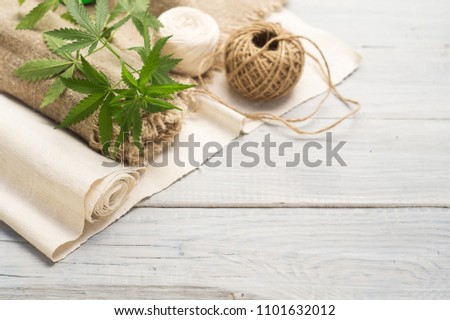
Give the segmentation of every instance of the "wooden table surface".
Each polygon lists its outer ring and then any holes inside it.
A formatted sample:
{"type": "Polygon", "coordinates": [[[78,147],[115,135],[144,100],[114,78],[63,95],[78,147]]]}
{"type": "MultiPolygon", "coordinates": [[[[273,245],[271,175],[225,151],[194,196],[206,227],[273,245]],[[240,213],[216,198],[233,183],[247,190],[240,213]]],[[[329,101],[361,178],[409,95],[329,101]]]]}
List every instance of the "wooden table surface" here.
{"type": "MultiPolygon", "coordinates": [[[[346,95],[360,99],[364,108],[362,112],[333,131],[335,141],[348,141],[341,154],[349,166],[285,168],[283,159],[278,159],[278,168],[272,168],[263,164],[254,169],[242,168],[239,164],[242,159],[239,151],[233,151],[233,166],[203,167],[165,191],[144,202],[120,221],[92,239],[80,249],[58,264],[51,263],[4,224],[0,222],[0,298],[99,298],[122,299],[156,298],[295,299],[359,299],[450,298],[450,149],[450,2],[446,0],[381,0],[376,2],[365,0],[291,0],[289,7],[308,23],[331,32],[358,49],[364,57],[362,68],[340,87],[346,95]]],[[[324,137],[296,138],[282,128],[264,126],[239,140],[262,142],[269,129],[277,142],[292,141],[299,149],[309,140],[322,141],[324,137]]],[[[332,121],[336,114],[331,104],[314,124],[320,125],[332,121]]],[[[313,105],[316,100],[294,109],[292,116],[313,105]]]]}

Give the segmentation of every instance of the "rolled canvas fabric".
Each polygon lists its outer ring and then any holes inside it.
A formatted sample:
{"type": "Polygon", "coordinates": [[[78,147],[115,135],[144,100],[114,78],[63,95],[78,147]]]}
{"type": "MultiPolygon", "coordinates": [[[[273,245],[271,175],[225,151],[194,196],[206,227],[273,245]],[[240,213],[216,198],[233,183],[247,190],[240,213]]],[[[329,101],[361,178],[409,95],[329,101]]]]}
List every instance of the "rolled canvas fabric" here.
{"type": "MultiPolygon", "coordinates": [[[[214,140],[223,147],[244,132],[249,132],[259,126],[261,122],[247,121],[241,115],[202,95],[195,98],[196,103],[186,112],[179,137],[179,141],[187,141],[191,134],[200,145],[191,156],[187,149],[179,149],[179,158],[187,164],[181,167],[175,163],[173,153],[177,143],[156,158],[157,163],[162,156],[169,159],[167,166],[140,168],[108,167],[104,165],[106,158],[91,150],[81,141],[67,131],[53,129],[54,123],[16,101],[0,94],[0,162],[0,219],[9,225],[53,261],[58,261],[77,248],[90,237],[99,232],[126,213],[141,200],[163,190],[196,168],[195,164],[189,164],[187,159],[192,156],[201,163],[209,156],[202,153],[203,145],[214,140]]],[[[264,109],[280,115],[326,90],[326,84],[314,62],[307,60],[306,69],[300,82],[291,95],[273,102],[264,104],[251,103],[235,94],[228,86],[223,73],[215,73],[211,81],[211,89],[226,101],[248,112],[264,109]]],[[[290,12],[285,10],[270,16],[270,20],[279,22],[294,34],[301,34],[312,39],[320,45],[329,62],[334,82],[339,83],[356,69],[361,61],[358,53],[331,35],[307,25],[290,12]]],[[[282,127],[271,127],[271,130],[286,130],[282,127]]]]}

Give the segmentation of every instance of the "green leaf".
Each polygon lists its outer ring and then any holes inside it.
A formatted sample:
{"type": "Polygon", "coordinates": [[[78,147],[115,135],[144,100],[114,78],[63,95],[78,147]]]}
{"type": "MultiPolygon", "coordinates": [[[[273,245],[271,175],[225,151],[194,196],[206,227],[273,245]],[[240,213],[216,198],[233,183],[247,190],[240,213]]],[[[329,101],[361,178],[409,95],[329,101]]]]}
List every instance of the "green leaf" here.
{"type": "Polygon", "coordinates": [[[182,109],[165,101],[164,101],[146,96],[145,100],[147,103],[144,107],[145,112],[154,113],[162,112],[174,109],[181,110],[183,110],[182,109]]]}
{"type": "Polygon", "coordinates": [[[138,83],[136,79],[134,77],[129,71],[123,63],[122,66],[122,79],[126,85],[127,84],[131,89],[132,87],[136,88],[138,87],[138,83]]]}
{"type": "Polygon", "coordinates": [[[61,78],[62,81],[66,87],[74,91],[85,94],[104,93],[105,91],[105,87],[96,85],[89,81],[85,79],[79,79],[61,78]]]}
{"type": "Polygon", "coordinates": [[[70,28],[62,28],[60,29],[53,30],[45,33],[46,34],[59,39],[74,41],[96,40],[96,37],[94,37],[88,33],[84,31],[78,29],[70,28]]]}
{"type": "Polygon", "coordinates": [[[116,23],[110,27],[106,29],[104,33],[103,32],[103,36],[107,36],[125,24],[130,18],[130,16],[126,16],[126,17],[120,20],[116,23]]]}
{"type": "Polygon", "coordinates": [[[124,143],[125,138],[129,130],[129,128],[121,127],[120,133],[119,134],[116,139],[114,149],[114,156],[116,156],[119,151],[120,146],[124,143]]]}
{"type": "Polygon", "coordinates": [[[148,11],[150,2],[147,0],[119,0],[118,3],[120,6],[122,10],[122,12],[125,12],[131,15],[136,15],[141,13],[145,13],[148,11]]]}
{"type": "Polygon", "coordinates": [[[142,61],[143,62],[144,62],[146,58],[149,53],[149,51],[145,51],[147,50],[143,47],[130,47],[132,48],[128,48],[128,50],[136,51],[139,55],[142,61]]]}
{"type": "Polygon", "coordinates": [[[163,27],[162,23],[155,17],[147,12],[143,13],[141,13],[134,16],[136,17],[142,21],[143,25],[147,27],[147,28],[151,28],[156,31],[159,31],[160,28],[163,27]]]}
{"type": "Polygon", "coordinates": [[[24,4],[23,3],[26,1],[24,0],[18,0],[20,6],[24,4]]]}
{"type": "Polygon", "coordinates": [[[132,130],[132,135],[134,144],[140,149],[138,150],[142,150],[141,138],[142,134],[142,121],[141,116],[139,111],[138,111],[134,113],[134,116],[132,130]]]}
{"type": "Polygon", "coordinates": [[[20,22],[17,26],[16,29],[32,29],[35,25],[38,22],[44,17],[46,13],[50,11],[54,5],[54,1],[52,0],[48,0],[39,4],[29,12],[26,16],[22,18],[20,22]]]}
{"type": "Polygon", "coordinates": [[[100,86],[106,87],[110,87],[110,84],[108,79],[105,74],[96,70],[83,56],[81,56],[82,66],[82,71],[88,79],[90,81],[100,86]]]}
{"type": "Polygon", "coordinates": [[[75,21],[83,28],[90,32],[91,34],[96,36],[99,35],[89,15],[89,14],[83,4],[78,0],[67,0],[66,3],[67,9],[70,14],[75,21]]]}
{"type": "Polygon", "coordinates": [[[91,40],[82,40],[69,43],[63,46],[58,50],[61,54],[66,53],[71,53],[88,47],[93,45],[97,43],[95,40],[89,39],[91,40]]]}
{"type": "Polygon", "coordinates": [[[94,41],[96,42],[92,43],[88,50],[88,54],[91,55],[93,54],[99,43],[99,41],[94,41]]]}
{"type": "Polygon", "coordinates": [[[57,78],[51,85],[48,90],[44,97],[44,98],[40,106],[40,108],[44,108],[52,103],[58,99],[65,90],[66,88],[64,84],[61,79],[62,78],[57,78]]]}
{"type": "Polygon", "coordinates": [[[41,104],[40,108],[43,108],[49,105],[58,99],[64,92],[66,88],[66,87],[62,81],[61,78],[62,77],[72,77],[75,71],[76,66],[74,64],[61,74],[61,77],[58,78],[54,81],[54,82],[49,88],[41,104]]]}
{"type": "Polygon", "coordinates": [[[69,68],[72,64],[71,62],[56,60],[43,59],[41,60],[33,60],[26,63],[21,66],[17,69],[15,74],[19,77],[24,80],[34,81],[43,80],[50,78],[64,71],[69,68]]]}
{"type": "Polygon", "coordinates": [[[154,85],[147,87],[143,90],[146,95],[151,97],[166,98],[170,98],[170,96],[180,91],[182,91],[193,87],[196,85],[189,85],[174,83],[175,84],[159,85],[154,85]]]}
{"type": "Polygon", "coordinates": [[[148,28],[143,22],[141,19],[137,18],[134,16],[131,17],[132,21],[135,27],[143,38],[144,42],[144,47],[147,51],[149,49],[151,44],[150,40],[150,36],[148,28]]]}
{"type": "Polygon", "coordinates": [[[101,34],[106,23],[108,16],[109,7],[108,6],[108,0],[98,0],[96,1],[95,12],[95,26],[98,34],[101,34]]]}
{"type": "Polygon", "coordinates": [[[73,107],[69,113],[63,121],[57,128],[66,128],[83,121],[93,114],[94,114],[104,101],[106,96],[103,92],[98,94],[93,94],[88,96],[82,100],[74,107],[73,107]]]}
{"type": "Polygon", "coordinates": [[[151,80],[154,73],[157,70],[159,62],[159,55],[157,51],[152,51],[146,59],[140,73],[139,84],[140,86],[144,86],[151,80]]]}
{"type": "Polygon", "coordinates": [[[183,59],[174,59],[170,54],[169,56],[165,56],[161,57],[159,65],[157,71],[163,73],[168,73],[174,69],[182,60],[183,59]]]}
{"type": "Polygon", "coordinates": [[[77,23],[68,12],[66,12],[62,14],[61,13],[60,17],[65,20],[70,22],[75,25],[77,25],[77,23]]]}
{"type": "Polygon", "coordinates": [[[113,124],[112,111],[111,107],[109,103],[112,99],[113,95],[108,95],[103,104],[100,110],[98,120],[99,132],[100,138],[102,145],[103,155],[108,156],[109,154],[109,148],[113,138],[113,124]]]}
{"type": "Polygon", "coordinates": [[[119,0],[118,4],[114,11],[116,15],[116,12],[123,12],[130,16],[134,25],[143,38],[144,40],[144,47],[148,50],[150,47],[150,35],[148,29],[153,28],[156,32],[163,25],[153,16],[149,12],[149,0],[119,0]]]}
{"type": "Polygon", "coordinates": [[[65,45],[65,42],[62,40],[49,35],[50,34],[44,33],[43,36],[45,42],[48,48],[51,52],[56,54],[60,56],[61,58],[71,60],[71,56],[60,52],[59,51],[60,48],[65,45]]]}

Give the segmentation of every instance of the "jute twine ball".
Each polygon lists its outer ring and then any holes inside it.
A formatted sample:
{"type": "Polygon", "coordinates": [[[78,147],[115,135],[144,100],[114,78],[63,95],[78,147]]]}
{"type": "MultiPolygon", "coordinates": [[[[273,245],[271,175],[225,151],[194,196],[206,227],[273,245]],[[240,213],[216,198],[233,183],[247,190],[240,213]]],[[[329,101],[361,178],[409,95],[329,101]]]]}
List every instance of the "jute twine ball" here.
{"type": "Polygon", "coordinates": [[[228,82],[232,88],[245,97],[254,101],[268,101],[282,96],[290,92],[300,79],[304,68],[305,60],[305,51],[300,41],[278,24],[266,22],[259,22],[240,29],[230,36],[225,48],[225,64],[228,82]]]}

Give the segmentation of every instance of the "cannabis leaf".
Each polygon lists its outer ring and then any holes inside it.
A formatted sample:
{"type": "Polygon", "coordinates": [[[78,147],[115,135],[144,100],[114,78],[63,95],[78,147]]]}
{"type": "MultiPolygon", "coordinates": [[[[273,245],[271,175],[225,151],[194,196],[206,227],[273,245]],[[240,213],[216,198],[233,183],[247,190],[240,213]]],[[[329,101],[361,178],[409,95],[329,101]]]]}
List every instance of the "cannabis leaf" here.
{"type": "Polygon", "coordinates": [[[52,77],[61,73],[69,68],[73,64],[70,62],[58,60],[42,59],[30,61],[24,64],[17,69],[16,74],[19,77],[23,80],[35,81],[48,79],[52,77]]]}
{"type": "MultiPolygon", "coordinates": [[[[99,34],[93,22],[92,22],[88,12],[82,3],[78,0],[67,0],[66,3],[67,9],[69,13],[72,17],[77,23],[78,25],[87,30],[92,34],[99,34]]],[[[99,1],[103,1],[104,2],[108,0],[97,0],[99,1]]]]}
{"type": "Polygon", "coordinates": [[[152,16],[149,12],[149,6],[150,2],[146,0],[119,0],[116,6],[111,15],[111,17],[115,17],[122,13],[126,13],[126,15],[130,17],[133,23],[138,31],[144,39],[144,46],[148,51],[150,48],[150,37],[149,28],[153,29],[157,31],[163,26],[156,17],[152,16]]]}
{"type": "Polygon", "coordinates": [[[71,110],[62,123],[57,127],[62,128],[66,128],[81,122],[96,112],[106,98],[108,96],[100,92],[95,94],[91,94],[82,100],[74,107],[71,110]]]}
{"type": "MultiPolygon", "coordinates": [[[[169,55],[162,57],[162,50],[169,38],[160,39],[152,47],[149,28],[157,29],[161,27],[160,22],[148,13],[149,0],[119,0],[113,12],[108,12],[108,0],[96,0],[95,13],[92,18],[80,0],[66,0],[65,3],[68,11],[66,15],[77,27],[47,31],[43,36],[49,50],[61,59],[40,59],[27,62],[16,70],[16,75],[25,80],[34,81],[54,78],[40,106],[44,107],[54,102],[67,88],[86,96],[70,110],[58,128],[65,128],[78,124],[97,112],[99,133],[104,155],[110,155],[111,142],[115,139],[114,148],[115,153],[127,138],[131,138],[135,145],[142,151],[141,141],[143,122],[141,117],[147,113],[156,113],[179,108],[171,103],[177,93],[192,87],[191,85],[179,84],[170,77],[169,73],[181,61],[169,55]],[[143,39],[143,46],[132,49],[137,51],[142,61],[142,67],[138,69],[128,64],[109,42],[112,34],[131,19],[143,39]],[[102,49],[108,50],[121,62],[121,81],[113,86],[105,74],[89,63],[85,58],[102,49]],[[116,137],[112,136],[114,123],[120,127],[120,134],[116,137]],[[103,45],[97,50],[99,44],[103,45]]],[[[21,22],[22,26],[32,26],[47,12],[58,5],[58,0],[45,0],[28,14],[21,22]]],[[[25,0],[18,0],[21,4],[25,0]]]]}
{"type": "Polygon", "coordinates": [[[66,28],[62,28],[64,29],[59,29],[47,32],[46,34],[59,39],[72,41],[72,42],[65,44],[58,49],[58,52],[63,53],[69,53],[83,49],[87,47],[94,46],[98,45],[98,41],[97,37],[78,29],[66,28]]]}
{"type": "Polygon", "coordinates": [[[61,76],[54,80],[54,81],[50,86],[44,97],[43,101],[41,104],[40,108],[43,108],[49,105],[58,99],[64,92],[66,88],[65,84],[64,83],[61,78],[61,77],[65,78],[69,78],[73,76],[75,69],[75,65],[73,65],[61,74],[61,76]]]}
{"type": "Polygon", "coordinates": [[[85,78],[83,79],[78,79],[60,78],[66,87],[80,93],[88,94],[88,96],[79,102],[69,113],[59,126],[61,128],[67,128],[84,120],[97,111],[102,105],[105,100],[112,92],[111,86],[106,76],[97,70],[86,60],[81,56],[82,65],[81,70],[85,78]]]}
{"type": "MultiPolygon", "coordinates": [[[[177,66],[181,59],[175,59],[171,57],[174,55],[169,55],[165,56],[162,56],[159,58],[158,65],[155,71],[152,76],[152,84],[172,84],[177,83],[167,74],[177,66]]],[[[131,48],[131,50],[135,50],[139,55],[143,63],[148,59],[151,54],[155,54],[160,55],[163,48],[167,42],[171,37],[165,37],[158,40],[155,44],[152,51],[144,47],[139,47],[131,48]]]]}
{"type": "MultiPolygon", "coordinates": [[[[17,26],[16,29],[32,29],[35,25],[38,22],[51,10],[55,11],[59,4],[59,0],[46,0],[39,4],[23,18],[17,26]]],[[[19,0],[19,4],[22,5],[26,0],[19,0]]]]}
{"type": "Polygon", "coordinates": [[[113,128],[112,110],[110,103],[114,95],[112,91],[113,90],[107,77],[102,73],[98,71],[81,55],[81,68],[84,78],[60,78],[65,86],[79,93],[88,94],[86,98],[80,101],[68,114],[59,127],[64,128],[74,125],[86,119],[100,109],[98,123],[101,141],[104,148],[104,155],[108,154],[109,144],[112,138],[113,128]]]}
{"type": "MultiPolygon", "coordinates": [[[[151,113],[162,112],[174,109],[181,109],[165,100],[173,99],[173,95],[178,92],[193,87],[190,85],[177,84],[172,80],[172,84],[164,85],[157,84],[153,85],[152,80],[158,69],[161,58],[161,50],[166,40],[160,40],[149,52],[145,58],[143,66],[139,72],[139,77],[137,80],[124,64],[122,66],[122,80],[128,89],[115,90],[117,96],[110,102],[115,108],[114,116],[121,129],[120,135],[117,139],[115,149],[117,149],[123,142],[126,136],[131,133],[134,143],[138,148],[142,148],[140,139],[142,130],[141,112],[146,112],[151,113]]],[[[169,78],[167,74],[160,74],[169,78]]]]}

